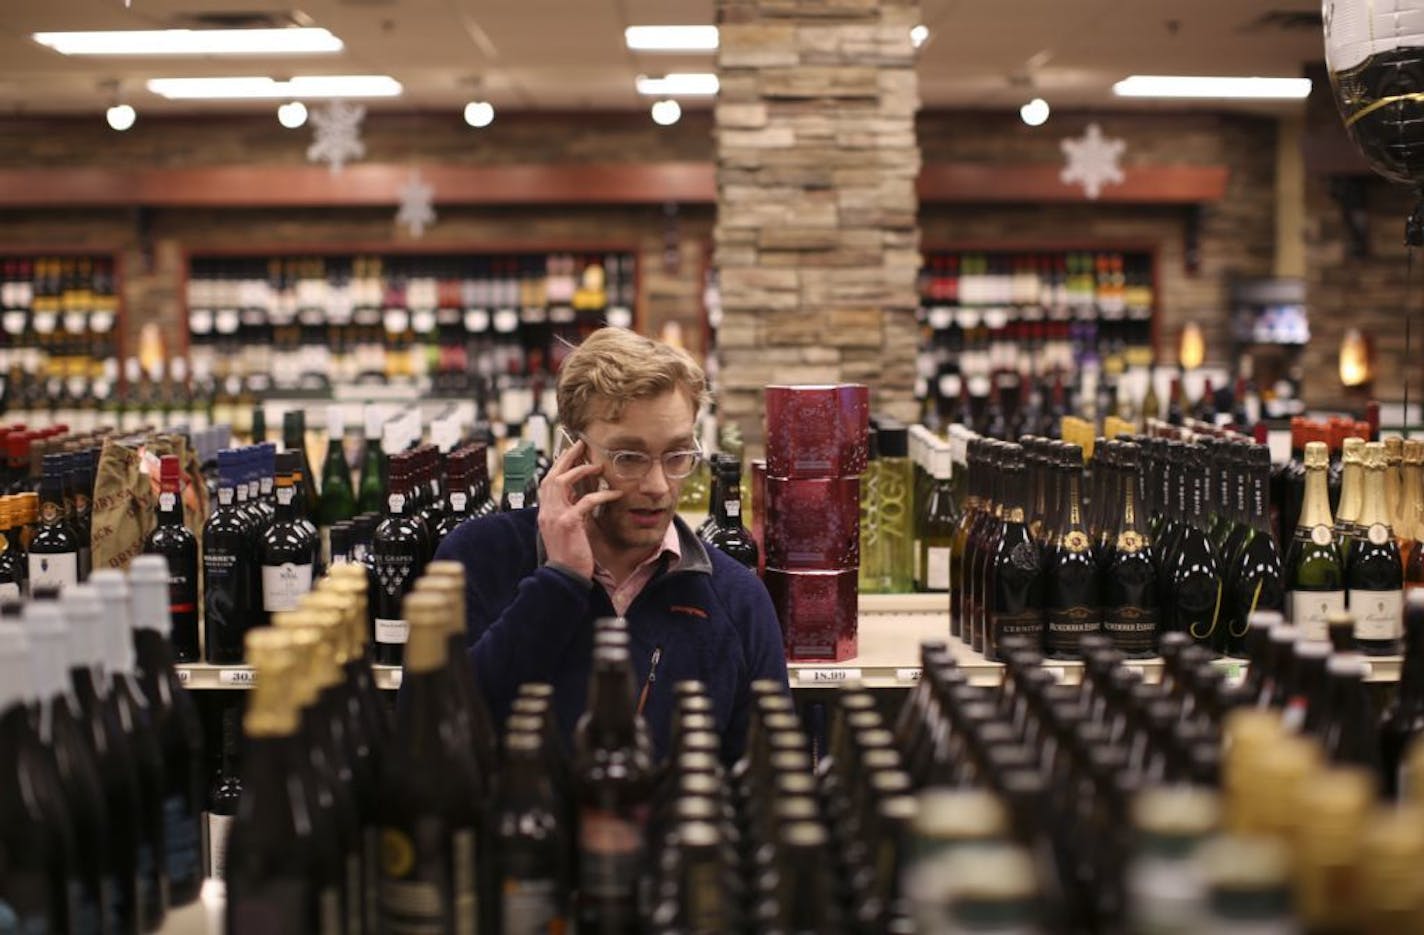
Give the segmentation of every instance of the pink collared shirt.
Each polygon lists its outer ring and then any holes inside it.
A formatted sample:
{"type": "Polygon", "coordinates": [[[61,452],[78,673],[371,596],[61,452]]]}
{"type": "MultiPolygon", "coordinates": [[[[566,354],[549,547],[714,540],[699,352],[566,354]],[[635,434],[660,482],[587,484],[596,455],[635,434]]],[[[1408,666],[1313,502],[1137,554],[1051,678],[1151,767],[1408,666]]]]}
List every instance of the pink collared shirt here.
{"type": "Polygon", "coordinates": [[[678,533],[674,522],[670,522],[660,547],[634,569],[630,575],[619,585],[610,573],[600,565],[595,564],[593,580],[605,589],[616,613],[620,616],[624,614],[654,575],[660,558],[666,554],[671,556],[669,567],[673,567],[681,558],[678,533]]]}

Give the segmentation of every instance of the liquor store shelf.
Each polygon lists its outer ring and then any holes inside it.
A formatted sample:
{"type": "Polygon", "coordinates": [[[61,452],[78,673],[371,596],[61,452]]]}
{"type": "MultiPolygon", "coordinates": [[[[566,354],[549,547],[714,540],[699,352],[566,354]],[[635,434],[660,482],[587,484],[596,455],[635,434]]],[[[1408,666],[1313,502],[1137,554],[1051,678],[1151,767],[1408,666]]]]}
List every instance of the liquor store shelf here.
{"type": "MultiPolygon", "coordinates": [[[[859,655],[839,662],[793,662],[789,664],[792,688],[832,687],[849,682],[858,682],[868,688],[901,688],[913,686],[920,678],[919,647],[923,640],[948,638],[947,596],[943,594],[909,594],[901,595],[863,595],[860,600],[859,655]]],[[[191,689],[241,689],[250,687],[254,679],[250,666],[178,665],[179,679],[191,689]]],[[[992,686],[1001,683],[1003,666],[987,660],[960,642],[950,641],[959,663],[974,684],[992,686]]],[[[1369,657],[1369,682],[1397,682],[1402,659],[1397,656],[1369,657]]],[[[1078,684],[1083,676],[1081,663],[1049,661],[1045,668],[1068,684],[1078,684]]],[[[399,689],[401,673],[399,667],[373,666],[378,688],[399,689]]],[[[1127,666],[1140,670],[1149,682],[1160,678],[1161,660],[1155,658],[1129,661],[1127,666]]],[[[1243,677],[1246,665],[1242,660],[1221,659],[1216,662],[1232,678],[1243,677]]]]}

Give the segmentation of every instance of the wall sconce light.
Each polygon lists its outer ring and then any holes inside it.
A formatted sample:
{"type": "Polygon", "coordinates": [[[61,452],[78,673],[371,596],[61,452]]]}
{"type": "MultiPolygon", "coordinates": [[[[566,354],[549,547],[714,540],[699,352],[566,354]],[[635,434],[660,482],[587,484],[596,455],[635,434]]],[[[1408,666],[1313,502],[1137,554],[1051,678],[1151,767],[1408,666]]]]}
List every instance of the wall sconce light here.
{"type": "Polygon", "coordinates": [[[1349,328],[1342,337],[1339,351],[1338,366],[1341,383],[1346,387],[1360,387],[1368,385],[1373,379],[1373,352],[1369,338],[1356,328],[1349,328]]]}
{"type": "Polygon", "coordinates": [[[1205,356],[1205,340],[1200,325],[1193,321],[1186,324],[1181,332],[1178,351],[1179,363],[1184,370],[1193,370],[1202,366],[1205,356]]]}

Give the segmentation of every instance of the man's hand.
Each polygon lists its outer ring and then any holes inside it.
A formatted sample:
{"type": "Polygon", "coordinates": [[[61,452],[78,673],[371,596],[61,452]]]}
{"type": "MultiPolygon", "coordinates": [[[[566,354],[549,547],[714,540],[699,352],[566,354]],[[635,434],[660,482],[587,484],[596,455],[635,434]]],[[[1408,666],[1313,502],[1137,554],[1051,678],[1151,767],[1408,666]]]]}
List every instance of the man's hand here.
{"type": "Polygon", "coordinates": [[[539,489],[538,527],[544,543],[548,561],[560,565],[589,579],[593,576],[594,560],[586,525],[597,507],[620,499],[624,493],[619,490],[599,490],[580,495],[578,490],[579,482],[590,480],[598,475],[601,468],[595,465],[579,462],[586,450],[585,442],[580,438],[554,462],[539,489]]]}

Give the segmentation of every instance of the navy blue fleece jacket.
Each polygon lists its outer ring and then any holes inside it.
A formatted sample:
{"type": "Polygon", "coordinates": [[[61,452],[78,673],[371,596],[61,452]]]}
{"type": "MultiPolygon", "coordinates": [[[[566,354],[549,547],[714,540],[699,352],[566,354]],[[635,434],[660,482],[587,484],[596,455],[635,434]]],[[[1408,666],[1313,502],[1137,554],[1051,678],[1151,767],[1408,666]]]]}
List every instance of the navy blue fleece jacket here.
{"type": "MultiPolygon", "coordinates": [[[[449,534],[438,549],[437,558],[460,561],[466,568],[469,654],[494,718],[501,727],[522,682],[550,682],[559,723],[568,739],[586,707],[594,619],[615,614],[605,589],[546,565],[537,529],[536,507],[468,521],[449,534]]],[[[632,661],[639,688],[646,684],[654,651],[662,650],[644,712],[658,755],[666,750],[673,710],[673,685],[681,679],[698,679],[706,684],[728,762],[740,754],[745,738],[752,680],[771,679],[788,684],[779,624],[767,592],[756,575],[715,548],[702,543],[680,519],[675,519],[682,558],[670,572],[667,558],[626,612],[632,661]]]]}

